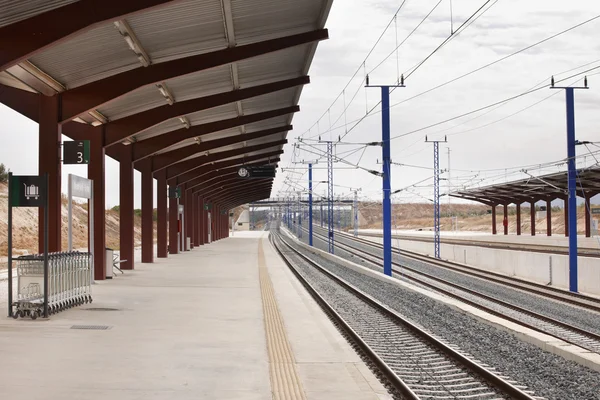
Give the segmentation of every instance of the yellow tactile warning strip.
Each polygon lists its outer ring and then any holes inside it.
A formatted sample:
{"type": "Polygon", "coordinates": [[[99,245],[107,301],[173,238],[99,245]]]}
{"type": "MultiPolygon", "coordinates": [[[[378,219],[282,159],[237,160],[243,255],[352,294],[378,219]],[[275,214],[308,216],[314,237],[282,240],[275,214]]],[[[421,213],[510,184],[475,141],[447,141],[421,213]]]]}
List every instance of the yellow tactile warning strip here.
{"type": "Polygon", "coordinates": [[[295,367],[295,361],[287,336],[281,315],[278,308],[273,287],[266,265],[263,249],[263,240],[261,237],[258,247],[258,256],[259,276],[264,317],[267,346],[269,358],[270,376],[272,394],[274,400],[307,400],[295,367]]]}

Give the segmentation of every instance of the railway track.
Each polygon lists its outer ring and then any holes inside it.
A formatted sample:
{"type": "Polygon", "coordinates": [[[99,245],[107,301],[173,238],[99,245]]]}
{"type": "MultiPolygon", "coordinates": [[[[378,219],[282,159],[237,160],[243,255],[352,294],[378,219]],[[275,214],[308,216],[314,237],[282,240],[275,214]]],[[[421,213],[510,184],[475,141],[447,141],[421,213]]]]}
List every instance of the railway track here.
{"type": "MultiPolygon", "coordinates": [[[[528,244],[506,243],[491,241],[486,241],[478,240],[473,242],[463,239],[444,238],[444,243],[466,246],[473,246],[509,250],[517,250],[553,254],[568,255],[568,249],[562,246],[558,246],[537,244],[528,244]]],[[[589,257],[600,258],[600,248],[579,247],[578,251],[579,255],[589,257]]],[[[392,239],[407,240],[411,240],[423,242],[433,243],[433,238],[427,237],[421,237],[397,235],[393,235],[392,239]]],[[[382,238],[382,234],[363,232],[361,236],[382,238]]]]}
{"type": "MultiPolygon", "coordinates": [[[[553,318],[535,312],[455,283],[392,261],[393,272],[400,275],[406,279],[420,285],[502,318],[583,348],[592,352],[600,354],[600,335],[568,324],[553,318]]],[[[382,257],[364,251],[353,246],[338,241],[336,245],[341,249],[374,265],[377,269],[381,271],[382,257]]],[[[325,236],[318,233],[313,233],[322,240],[327,240],[325,236]]]]}
{"type": "MultiPolygon", "coordinates": [[[[409,251],[392,248],[393,254],[419,261],[445,269],[481,279],[525,292],[560,301],[600,313],[600,299],[576,293],[568,292],[564,290],[505,276],[501,274],[488,271],[484,271],[476,268],[448,261],[435,259],[421,254],[409,251]]],[[[353,240],[357,242],[377,249],[382,251],[383,247],[381,244],[365,239],[352,236],[345,233],[336,231],[336,246],[341,240],[353,240]]],[[[315,226],[315,231],[321,231],[326,232],[325,229],[315,226]]]]}
{"type": "Polygon", "coordinates": [[[515,382],[495,371],[493,367],[484,365],[463,352],[455,346],[444,343],[375,299],[319,265],[296,249],[278,234],[271,232],[270,239],[275,248],[292,271],[324,310],[386,378],[392,387],[405,399],[524,399],[540,399],[515,382]]]}

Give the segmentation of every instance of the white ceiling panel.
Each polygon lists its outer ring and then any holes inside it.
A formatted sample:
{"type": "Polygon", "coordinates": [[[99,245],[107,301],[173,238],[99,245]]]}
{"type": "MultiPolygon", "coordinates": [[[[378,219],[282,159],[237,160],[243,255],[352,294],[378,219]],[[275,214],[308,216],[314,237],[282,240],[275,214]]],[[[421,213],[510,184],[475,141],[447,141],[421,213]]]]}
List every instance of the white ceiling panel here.
{"type": "Polygon", "coordinates": [[[79,0],[0,0],[0,27],[6,26],[17,22],[63,6],[77,1],[79,0]]]}
{"type": "Polygon", "coordinates": [[[153,63],[158,63],[225,48],[227,47],[222,10],[220,0],[187,0],[173,3],[169,5],[131,16],[127,20],[153,63]]]}
{"type": "Polygon", "coordinates": [[[29,59],[33,64],[51,76],[69,89],[132,69],[141,67],[136,55],[131,51],[115,26],[111,23],[94,28],[67,41],[58,44],[45,50],[29,59]]]}

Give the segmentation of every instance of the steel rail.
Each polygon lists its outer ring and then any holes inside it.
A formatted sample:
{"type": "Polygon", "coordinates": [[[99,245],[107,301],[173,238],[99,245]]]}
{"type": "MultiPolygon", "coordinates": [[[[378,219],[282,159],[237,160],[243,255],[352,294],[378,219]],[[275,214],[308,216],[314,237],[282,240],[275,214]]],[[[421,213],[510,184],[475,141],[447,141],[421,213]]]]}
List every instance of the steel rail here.
{"type": "MultiPolygon", "coordinates": [[[[393,248],[392,252],[397,255],[402,256],[429,264],[435,266],[472,276],[520,290],[567,303],[600,313],[600,299],[577,293],[570,292],[557,288],[546,286],[538,283],[526,281],[518,278],[510,277],[491,271],[486,271],[473,267],[445,260],[439,260],[411,251],[393,248]]],[[[346,238],[381,249],[384,248],[379,244],[369,240],[352,236],[342,232],[337,232],[339,237],[346,238]]]]}
{"type": "MultiPolygon", "coordinates": [[[[587,344],[583,344],[561,335],[555,334],[547,330],[528,323],[516,318],[466,298],[458,294],[442,288],[394,268],[392,271],[419,284],[491,314],[553,337],[582,348],[600,354],[600,335],[568,324],[555,319],[526,309],[466,287],[398,263],[392,262],[393,265],[439,283],[443,284],[481,298],[499,305],[521,313],[549,324],[558,326],[563,329],[592,340],[593,342],[587,344]]],[[[378,256],[344,243],[338,242],[337,246],[341,248],[345,251],[357,257],[364,259],[381,269],[382,258],[378,256]]],[[[323,236],[317,233],[316,235],[322,238],[323,236]]]]}
{"type": "MultiPolygon", "coordinates": [[[[436,348],[447,357],[454,360],[490,384],[497,390],[509,395],[514,399],[533,400],[534,398],[509,382],[445,344],[385,305],[341,278],[328,271],[287,243],[279,236],[280,243],[285,245],[288,253],[292,252],[304,261],[331,279],[363,301],[376,309],[384,315],[407,328],[417,336],[436,348]]],[[[384,363],[373,351],[332,307],[318,293],[314,287],[292,266],[292,262],[285,256],[285,252],[272,241],[273,245],[286,263],[320,305],[333,315],[338,323],[345,329],[353,332],[352,337],[363,343],[359,347],[367,349],[366,354],[377,356],[377,361],[373,360],[379,367],[379,363],[384,363]]],[[[385,370],[392,373],[401,382],[399,391],[410,399],[419,399],[409,386],[396,375],[390,367],[386,365],[385,370]],[[407,388],[411,392],[406,392],[407,388]]]]}

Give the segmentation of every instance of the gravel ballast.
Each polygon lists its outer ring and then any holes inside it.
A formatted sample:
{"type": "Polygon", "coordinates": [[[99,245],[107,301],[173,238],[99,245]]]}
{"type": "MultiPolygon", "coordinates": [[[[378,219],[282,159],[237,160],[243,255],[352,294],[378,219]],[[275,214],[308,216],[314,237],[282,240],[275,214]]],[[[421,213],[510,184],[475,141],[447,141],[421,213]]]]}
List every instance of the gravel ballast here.
{"type": "MultiPolygon", "coordinates": [[[[483,294],[497,298],[512,304],[585,330],[595,333],[600,335],[600,314],[550,299],[527,293],[478,278],[469,276],[405,257],[393,253],[393,261],[411,268],[460,285],[479,292],[483,294]]],[[[336,239],[343,244],[350,244],[373,255],[382,256],[382,250],[357,242],[350,242],[350,239],[337,234],[336,239]]]]}
{"type": "MultiPolygon", "coordinates": [[[[520,341],[516,336],[488,325],[472,316],[414,291],[375,279],[335,264],[320,256],[310,253],[310,258],[322,266],[386,304],[446,342],[454,344],[484,363],[496,367],[498,371],[518,381],[535,392],[536,396],[559,400],[600,400],[600,374],[576,363],[542,350],[534,345],[520,341]]],[[[314,237],[315,247],[324,248],[326,243],[314,237]]],[[[356,257],[351,258],[340,250],[337,255],[357,261],[356,257]]]]}

